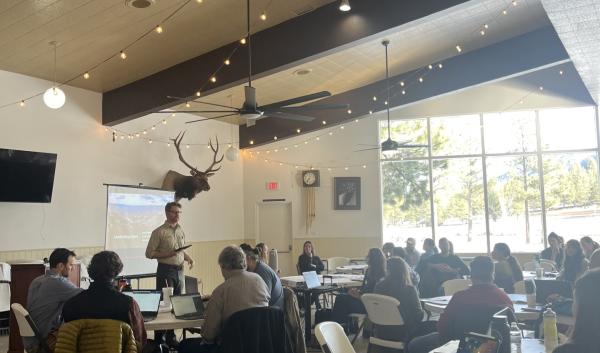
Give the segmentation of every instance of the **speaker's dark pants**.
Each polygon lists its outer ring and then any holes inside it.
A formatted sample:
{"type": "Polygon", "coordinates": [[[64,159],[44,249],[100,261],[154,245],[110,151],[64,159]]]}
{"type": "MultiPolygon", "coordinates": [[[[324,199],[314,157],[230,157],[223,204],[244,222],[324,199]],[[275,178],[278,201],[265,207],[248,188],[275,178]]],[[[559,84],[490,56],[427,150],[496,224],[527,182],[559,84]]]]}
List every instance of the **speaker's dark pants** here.
{"type": "MultiPolygon", "coordinates": [[[[156,289],[162,292],[162,288],[168,286],[173,287],[174,294],[177,295],[182,294],[182,288],[184,281],[183,266],[168,265],[159,263],[157,268],[156,279],[156,289]]],[[[172,340],[175,336],[174,330],[163,331],[165,330],[154,331],[155,341],[159,343],[162,342],[164,336],[166,335],[167,340],[172,340]]]]}

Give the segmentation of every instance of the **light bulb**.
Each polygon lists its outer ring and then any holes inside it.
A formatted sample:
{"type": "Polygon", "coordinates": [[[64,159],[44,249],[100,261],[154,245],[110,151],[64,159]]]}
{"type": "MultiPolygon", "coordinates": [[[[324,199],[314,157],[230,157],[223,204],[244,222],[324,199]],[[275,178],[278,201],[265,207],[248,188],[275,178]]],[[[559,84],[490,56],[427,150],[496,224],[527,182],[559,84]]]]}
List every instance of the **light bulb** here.
{"type": "Polygon", "coordinates": [[[56,87],[52,87],[45,91],[43,96],[43,100],[46,105],[47,106],[52,109],[58,109],[62,107],[65,103],[66,97],[64,93],[60,88],[56,87]]]}
{"type": "Polygon", "coordinates": [[[217,81],[216,77],[214,76],[210,78],[210,81],[214,83],[217,81]]]}
{"type": "Polygon", "coordinates": [[[462,52],[462,47],[461,49],[460,45],[456,45],[455,49],[456,47],[456,49],[459,53],[462,52]]]}
{"type": "Polygon", "coordinates": [[[203,0],[197,0],[195,1],[199,4],[203,3],[203,0]]]}
{"type": "Polygon", "coordinates": [[[327,122],[324,120],[322,122],[323,125],[326,125],[327,122]]]}
{"type": "Polygon", "coordinates": [[[276,136],[274,136],[273,139],[276,140],[279,138],[276,136]]]}
{"type": "Polygon", "coordinates": [[[240,41],[241,44],[244,45],[246,44],[246,38],[242,38],[240,41]]]}
{"type": "Polygon", "coordinates": [[[481,30],[480,33],[482,36],[485,35],[486,31],[485,33],[485,30],[481,30]]]}
{"type": "Polygon", "coordinates": [[[24,107],[25,105],[25,101],[23,100],[21,100],[20,104],[19,102],[20,107],[24,107]]]}
{"type": "Polygon", "coordinates": [[[560,75],[563,75],[564,73],[561,69],[559,72],[560,75]]]}
{"type": "Polygon", "coordinates": [[[264,12],[260,15],[260,19],[263,21],[266,21],[267,19],[267,17],[266,12],[264,12]]]}
{"type": "Polygon", "coordinates": [[[126,53],[123,51],[121,51],[120,54],[121,59],[125,60],[127,57],[126,53]]]}
{"type": "Polygon", "coordinates": [[[406,93],[405,89],[404,91],[403,89],[401,93],[403,94],[401,95],[403,95],[407,94],[406,93]]]}
{"type": "Polygon", "coordinates": [[[369,114],[372,114],[374,112],[371,110],[369,110],[369,114]]]}
{"type": "Polygon", "coordinates": [[[377,101],[377,97],[375,96],[373,96],[373,101],[377,101]]]}
{"type": "Polygon", "coordinates": [[[400,84],[402,87],[405,85],[404,81],[401,81],[400,84]]]}
{"type": "Polygon", "coordinates": [[[162,26],[158,25],[157,25],[155,29],[155,30],[158,34],[162,34],[163,33],[163,29],[162,26]]]}
{"type": "Polygon", "coordinates": [[[352,110],[350,109],[348,109],[347,112],[348,114],[352,114],[352,110]]]}
{"type": "Polygon", "coordinates": [[[196,94],[197,97],[200,97],[201,96],[201,92],[199,91],[197,91],[196,94]]]}
{"type": "Polygon", "coordinates": [[[502,13],[504,15],[506,15],[507,14],[507,10],[503,10],[502,13]]]}
{"type": "Polygon", "coordinates": [[[340,11],[345,12],[352,10],[351,9],[351,7],[349,3],[349,0],[341,0],[339,8],[340,11]]]}
{"type": "Polygon", "coordinates": [[[90,78],[90,74],[87,72],[85,72],[83,76],[83,78],[87,80],[88,79],[90,78]]]}
{"type": "Polygon", "coordinates": [[[228,59],[227,58],[224,62],[225,65],[230,65],[230,60],[228,59]]]}
{"type": "Polygon", "coordinates": [[[185,106],[187,107],[185,108],[190,108],[191,106],[189,102],[186,102],[185,106]]]}
{"type": "Polygon", "coordinates": [[[296,129],[296,132],[299,133],[301,132],[301,129],[297,128],[299,129],[296,129]]]}
{"type": "Polygon", "coordinates": [[[253,139],[252,141],[251,139],[249,142],[250,145],[253,145],[254,143],[253,139]]]}
{"type": "Polygon", "coordinates": [[[167,122],[164,118],[162,121],[163,126],[164,125],[168,124],[167,123],[167,122]]]}
{"type": "Polygon", "coordinates": [[[149,139],[148,143],[151,144],[153,143],[152,139],[149,139]]]}
{"type": "Polygon", "coordinates": [[[438,66],[439,69],[442,69],[443,68],[443,64],[441,63],[439,63],[438,66]]]}
{"type": "Polygon", "coordinates": [[[419,82],[422,83],[423,81],[423,77],[419,77],[419,82]]]}
{"type": "Polygon", "coordinates": [[[433,68],[433,67],[430,63],[428,66],[429,71],[430,70],[434,69],[433,68]]]}

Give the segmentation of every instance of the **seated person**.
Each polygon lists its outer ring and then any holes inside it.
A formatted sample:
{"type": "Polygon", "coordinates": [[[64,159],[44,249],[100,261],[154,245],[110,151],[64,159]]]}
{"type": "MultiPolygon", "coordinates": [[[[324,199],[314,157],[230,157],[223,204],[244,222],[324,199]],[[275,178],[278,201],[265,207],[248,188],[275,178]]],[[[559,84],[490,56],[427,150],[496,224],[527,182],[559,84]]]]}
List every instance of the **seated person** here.
{"type": "Polygon", "coordinates": [[[423,244],[423,251],[424,251],[420,258],[419,262],[423,261],[430,257],[439,253],[439,251],[435,244],[434,240],[430,238],[425,238],[423,244]]]}
{"type": "Polygon", "coordinates": [[[257,244],[255,248],[259,253],[259,260],[265,264],[269,264],[269,249],[267,245],[267,244],[261,242],[257,244]]]}
{"type": "Polygon", "coordinates": [[[588,260],[590,260],[592,255],[594,251],[600,248],[600,244],[599,244],[590,237],[589,236],[585,236],[580,239],[580,243],[583,249],[585,255],[588,260]]]}
{"type": "Polygon", "coordinates": [[[540,258],[552,261],[556,264],[557,269],[560,269],[563,263],[564,255],[564,251],[561,245],[561,241],[559,236],[556,233],[552,232],[548,235],[547,239],[549,247],[543,250],[540,254],[540,258]]]}
{"type": "Polygon", "coordinates": [[[383,244],[382,249],[383,254],[384,252],[385,257],[389,259],[390,257],[394,256],[393,252],[394,252],[395,247],[394,243],[390,242],[387,242],[383,244]]]}
{"type": "Polygon", "coordinates": [[[325,268],[323,263],[319,257],[314,255],[315,251],[311,241],[306,241],[303,246],[303,254],[300,255],[298,259],[298,265],[297,263],[299,274],[301,274],[304,272],[316,271],[319,275],[325,268]]]}
{"type": "MultiPolygon", "coordinates": [[[[420,277],[418,273],[414,270],[414,268],[409,265],[409,271],[410,277],[412,284],[416,287],[418,287],[420,281],[420,277]]],[[[405,249],[401,247],[395,247],[392,254],[393,257],[399,257],[401,258],[407,262],[407,254],[405,249]]]]}
{"type": "Polygon", "coordinates": [[[438,331],[424,336],[418,337],[410,341],[408,345],[408,353],[427,353],[451,340],[460,339],[463,333],[473,331],[477,332],[487,328],[472,327],[476,314],[484,310],[474,310],[474,308],[488,308],[494,311],[498,308],[505,307],[513,308],[512,302],[505,292],[494,284],[494,265],[490,257],[478,256],[470,263],[472,286],[465,290],[455,293],[440,317],[437,326],[438,331]]]}
{"type": "Polygon", "coordinates": [[[442,295],[442,290],[441,285],[447,280],[459,278],[469,274],[469,270],[459,257],[454,254],[451,244],[446,237],[439,240],[439,246],[441,253],[433,255],[428,258],[424,261],[420,262],[416,270],[419,274],[421,278],[419,286],[421,296],[427,298],[442,295]]]}
{"type": "Polygon", "coordinates": [[[422,321],[424,314],[416,287],[411,282],[409,274],[409,270],[410,266],[400,257],[393,257],[387,260],[387,274],[383,280],[376,284],[374,291],[375,294],[380,294],[396,298],[400,301],[399,311],[404,321],[404,325],[397,327],[385,327],[377,328],[377,337],[398,340],[405,340],[411,333],[422,321]]]}
{"type": "Polygon", "coordinates": [[[564,263],[563,268],[560,274],[557,279],[565,281],[571,283],[573,283],[588,269],[589,265],[588,260],[586,259],[579,241],[572,239],[567,242],[566,246],[564,263]]]}
{"type": "Polygon", "coordinates": [[[251,308],[269,306],[270,295],[266,284],[260,276],[254,273],[246,271],[246,257],[243,251],[237,246],[228,246],[223,249],[218,258],[218,262],[225,281],[214,290],[205,312],[206,318],[202,327],[202,338],[193,338],[182,341],[179,346],[178,353],[203,353],[216,351],[218,347],[218,341],[221,331],[229,317],[239,311],[251,308]]]}
{"type": "Polygon", "coordinates": [[[366,310],[360,298],[363,293],[373,293],[376,285],[379,281],[385,277],[386,271],[386,259],[380,248],[371,248],[368,253],[367,258],[368,267],[363,280],[363,284],[360,290],[356,288],[350,288],[347,293],[338,295],[333,306],[332,315],[333,320],[344,326],[349,322],[349,314],[354,313],[366,313],[366,310]]]}
{"type": "Polygon", "coordinates": [[[115,279],[123,269],[123,265],[119,255],[112,251],[101,251],[93,256],[88,269],[89,275],[93,281],[88,290],[83,291],[66,302],[62,312],[65,323],[80,319],[112,319],[127,323],[132,329],[138,347],[142,347],[146,344],[147,338],[143,318],[138,305],[133,298],[119,292],[115,285],[115,279]]]}
{"type": "Polygon", "coordinates": [[[416,248],[416,240],[413,238],[409,237],[406,241],[406,245],[405,250],[407,256],[405,259],[407,263],[408,263],[410,267],[414,268],[418,265],[420,258],[421,254],[420,253],[416,248]]]}
{"type": "Polygon", "coordinates": [[[575,323],[568,341],[554,349],[553,353],[595,353],[599,352],[600,342],[600,306],[596,303],[600,297],[600,269],[595,269],[587,272],[580,278],[576,282],[573,308],[574,312],[575,323]]]}
{"type": "Polygon", "coordinates": [[[511,251],[508,245],[504,243],[496,243],[492,252],[492,259],[496,261],[495,266],[495,284],[504,289],[508,293],[514,293],[514,283],[523,280],[523,274],[521,267],[516,258],[511,255],[511,251]]]}
{"type": "Polygon", "coordinates": [[[263,280],[267,286],[270,296],[269,306],[276,307],[280,309],[283,309],[284,300],[283,289],[281,282],[275,271],[265,264],[259,257],[260,252],[258,248],[254,249],[249,245],[245,243],[239,246],[244,252],[246,256],[247,269],[249,272],[253,272],[259,275],[263,280]]]}
{"type": "MultiPolygon", "coordinates": [[[[26,307],[33,321],[37,326],[42,336],[46,338],[46,342],[51,350],[54,350],[57,331],[62,322],[61,314],[63,306],[66,301],[79,293],[83,290],[78,288],[69,281],[68,277],[73,267],[76,255],[73,251],[63,248],[57,248],[51,254],[49,258],[49,263],[50,269],[45,274],[34,279],[31,283],[28,290],[27,306],[26,307]]],[[[29,352],[36,352],[40,350],[39,343],[35,337],[25,337],[23,340],[25,349],[29,352]]]]}

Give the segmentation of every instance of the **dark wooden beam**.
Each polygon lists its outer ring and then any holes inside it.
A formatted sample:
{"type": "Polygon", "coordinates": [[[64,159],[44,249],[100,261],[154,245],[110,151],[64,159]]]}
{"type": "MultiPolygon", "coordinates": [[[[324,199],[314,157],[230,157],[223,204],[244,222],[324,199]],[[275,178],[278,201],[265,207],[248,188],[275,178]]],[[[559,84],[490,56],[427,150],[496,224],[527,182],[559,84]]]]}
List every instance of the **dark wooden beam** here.
{"type": "MultiPolygon", "coordinates": [[[[401,94],[402,88],[397,84],[401,81],[415,81],[415,71],[404,73],[390,78],[390,83],[394,84],[391,93],[390,107],[398,107],[489,82],[517,76],[570,60],[568,55],[552,26],[548,26],[511,39],[448,59],[443,62],[443,69],[437,69],[425,77],[425,83],[406,87],[406,95],[401,94]]],[[[385,102],[386,83],[384,79],[375,83],[320,100],[312,104],[350,104],[351,114],[343,110],[327,111],[313,111],[310,115],[315,117],[315,121],[299,123],[294,121],[272,118],[260,119],[253,127],[239,126],[240,149],[273,142],[276,135],[279,140],[297,135],[296,129],[301,128],[304,133],[343,123],[368,114],[370,110],[374,112],[385,110],[385,102]],[[380,98],[375,103],[372,98],[375,94],[380,98]],[[322,123],[324,119],[328,123],[324,127],[322,123]],[[255,144],[250,146],[250,140],[255,144]]]]}
{"type": "MultiPolygon", "coordinates": [[[[427,0],[409,1],[387,0],[352,0],[352,10],[347,13],[340,12],[338,0],[311,12],[262,31],[253,35],[253,72],[259,77],[282,70],[287,66],[309,60],[381,32],[410,22],[462,3],[468,0],[427,0]]],[[[167,96],[191,97],[238,44],[234,42],[119,88],[103,93],[102,120],[104,125],[113,125],[134,119],[179,104],[167,98],[167,96]]],[[[232,59],[233,64],[227,67],[219,73],[218,82],[210,85],[204,90],[204,94],[211,94],[243,82],[247,76],[246,47],[241,47],[232,59]]],[[[231,9],[235,12],[242,9],[231,9]]]]}

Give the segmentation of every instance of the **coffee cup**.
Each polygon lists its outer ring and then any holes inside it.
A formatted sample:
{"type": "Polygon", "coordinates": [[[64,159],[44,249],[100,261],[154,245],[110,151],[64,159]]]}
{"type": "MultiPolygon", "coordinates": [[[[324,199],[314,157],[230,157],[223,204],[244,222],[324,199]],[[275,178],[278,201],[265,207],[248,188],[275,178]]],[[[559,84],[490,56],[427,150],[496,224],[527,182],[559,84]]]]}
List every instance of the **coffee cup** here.
{"type": "Polygon", "coordinates": [[[170,297],[174,294],[173,287],[163,287],[162,290],[163,301],[165,306],[171,305],[170,297]]]}
{"type": "Polygon", "coordinates": [[[525,297],[527,297],[527,303],[528,307],[533,308],[536,306],[536,295],[534,294],[529,294],[525,297]]]}
{"type": "Polygon", "coordinates": [[[542,268],[537,268],[536,271],[536,277],[538,278],[542,278],[544,275],[544,269],[542,268]]]}

